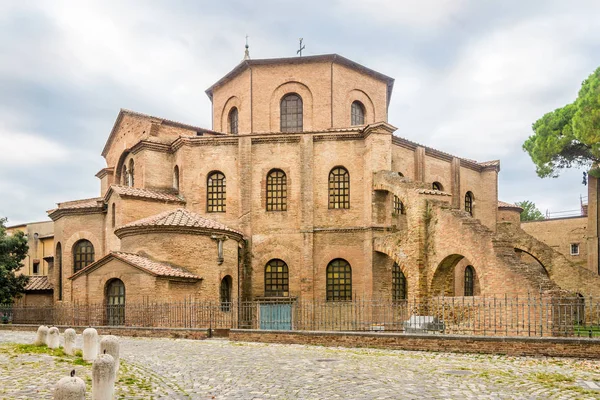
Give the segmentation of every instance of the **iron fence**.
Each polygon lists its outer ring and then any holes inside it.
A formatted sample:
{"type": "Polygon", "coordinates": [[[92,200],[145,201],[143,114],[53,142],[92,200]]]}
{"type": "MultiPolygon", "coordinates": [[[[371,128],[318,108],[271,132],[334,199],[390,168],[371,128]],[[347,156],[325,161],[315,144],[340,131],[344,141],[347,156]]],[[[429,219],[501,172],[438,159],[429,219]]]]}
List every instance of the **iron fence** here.
{"type": "Polygon", "coordinates": [[[234,303],[207,302],[194,300],[163,303],[128,303],[124,305],[88,304],[60,304],[49,306],[0,305],[0,317],[3,323],[84,326],[116,326],[139,327],[228,329],[233,328],[334,331],[424,332],[431,333],[500,336],[573,336],[600,337],[600,301],[590,297],[522,296],[468,297],[437,297],[396,301],[358,299],[351,301],[338,302],[312,301],[286,298],[234,303]]]}

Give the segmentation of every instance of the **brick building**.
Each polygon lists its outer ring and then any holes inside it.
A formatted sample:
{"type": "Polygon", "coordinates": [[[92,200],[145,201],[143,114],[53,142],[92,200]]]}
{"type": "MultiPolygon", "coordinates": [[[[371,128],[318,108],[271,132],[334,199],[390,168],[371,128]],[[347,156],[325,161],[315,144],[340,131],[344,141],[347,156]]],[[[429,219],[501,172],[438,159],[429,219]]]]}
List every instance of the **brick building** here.
{"type": "Polygon", "coordinates": [[[388,123],[388,110],[394,79],[337,55],[244,61],[206,91],[212,102],[212,130],[121,109],[102,153],[107,166],[96,175],[101,181],[99,197],[61,203],[48,213],[54,222],[55,260],[51,275],[55,301],[118,304],[156,299],[182,299],[188,297],[226,302],[241,299],[298,298],[306,300],[341,301],[359,298],[396,299],[444,295],[452,296],[561,291],[600,293],[598,274],[570,262],[550,247],[520,229],[518,206],[497,202],[499,161],[478,162],[458,157],[394,136],[396,128],[388,123]],[[539,261],[536,265],[523,258],[525,254],[539,261]]]}

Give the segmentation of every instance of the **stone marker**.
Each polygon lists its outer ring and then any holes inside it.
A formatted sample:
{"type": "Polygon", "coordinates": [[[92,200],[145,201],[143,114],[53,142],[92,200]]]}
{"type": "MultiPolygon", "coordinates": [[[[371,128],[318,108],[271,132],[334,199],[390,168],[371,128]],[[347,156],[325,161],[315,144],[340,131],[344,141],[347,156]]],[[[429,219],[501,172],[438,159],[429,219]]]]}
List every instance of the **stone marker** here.
{"type": "Polygon", "coordinates": [[[52,349],[56,349],[59,348],[59,340],[60,336],[58,328],[54,327],[53,327],[48,330],[47,342],[48,346],[48,347],[52,349]]]}
{"type": "Polygon", "coordinates": [[[47,345],[48,327],[43,325],[38,328],[35,343],[34,343],[36,346],[47,345]]]}
{"type": "Polygon", "coordinates": [[[69,355],[74,355],[75,351],[75,347],[76,333],[74,329],[70,328],[69,328],[64,331],[64,352],[69,355]]]}
{"type": "Polygon", "coordinates": [[[92,367],[92,400],[112,400],[114,395],[115,373],[115,362],[113,357],[109,354],[100,354],[94,361],[92,367]]]}
{"type": "Polygon", "coordinates": [[[408,320],[404,322],[404,333],[422,333],[443,332],[445,328],[445,323],[438,318],[434,316],[423,316],[413,315],[408,320]]]}
{"type": "Polygon", "coordinates": [[[84,381],[80,378],[75,376],[75,370],[71,370],[71,376],[60,379],[55,389],[53,399],[56,400],[85,400],[86,387],[84,381]]]}
{"type": "Polygon", "coordinates": [[[95,360],[98,355],[98,334],[95,328],[86,328],[83,332],[83,359],[86,361],[91,361],[95,360]]]}
{"type": "Polygon", "coordinates": [[[120,343],[118,337],[111,335],[107,335],[102,338],[100,342],[100,354],[109,354],[113,357],[115,364],[115,379],[118,373],[120,362],[120,343]]]}

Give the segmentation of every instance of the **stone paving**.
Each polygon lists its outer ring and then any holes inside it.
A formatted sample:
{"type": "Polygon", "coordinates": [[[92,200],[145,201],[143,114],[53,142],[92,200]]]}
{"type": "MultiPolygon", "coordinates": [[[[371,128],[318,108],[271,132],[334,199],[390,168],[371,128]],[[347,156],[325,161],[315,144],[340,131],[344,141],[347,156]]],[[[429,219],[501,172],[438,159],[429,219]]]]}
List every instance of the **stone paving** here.
{"type": "MultiPolygon", "coordinates": [[[[117,388],[118,398],[193,399],[600,399],[600,361],[559,358],[539,358],[416,352],[390,350],[337,348],[316,346],[239,343],[216,339],[197,341],[178,339],[141,338],[122,338],[121,355],[127,370],[127,378],[122,378],[117,388]]],[[[33,343],[34,332],[0,332],[0,393],[3,398],[51,398],[51,386],[72,368],[67,362],[36,361],[35,355],[26,355],[19,359],[5,357],[6,343],[33,343]]]]}

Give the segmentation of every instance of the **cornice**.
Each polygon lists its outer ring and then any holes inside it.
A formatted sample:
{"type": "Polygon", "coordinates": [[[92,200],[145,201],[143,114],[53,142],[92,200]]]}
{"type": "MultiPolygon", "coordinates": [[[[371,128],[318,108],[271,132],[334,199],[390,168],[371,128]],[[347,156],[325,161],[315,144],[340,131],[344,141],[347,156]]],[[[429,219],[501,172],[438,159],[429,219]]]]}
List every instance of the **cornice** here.
{"type": "Polygon", "coordinates": [[[302,140],[300,136],[284,136],[282,137],[274,137],[252,138],[250,143],[254,144],[258,144],[281,143],[298,143],[302,140]]]}
{"type": "Polygon", "coordinates": [[[225,230],[212,228],[189,227],[181,226],[162,226],[137,226],[117,228],[114,233],[121,239],[125,237],[151,233],[176,233],[197,235],[206,236],[212,236],[216,234],[223,235],[236,240],[238,242],[243,240],[243,236],[237,233],[225,230]]]}
{"type": "Polygon", "coordinates": [[[105,208],[101,206],[99,207],[92,207],[72,209],[55,209],[48,212],[48,216],[54,221],[56,221],[62,217],[70,215],[80,215],[101,214],[106,212],[105,208]]]}

